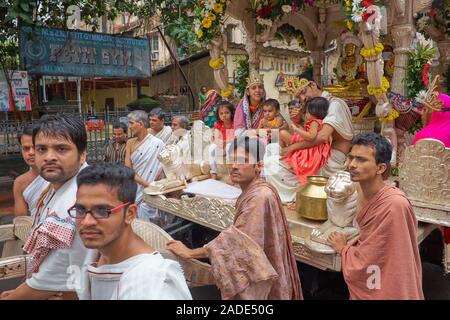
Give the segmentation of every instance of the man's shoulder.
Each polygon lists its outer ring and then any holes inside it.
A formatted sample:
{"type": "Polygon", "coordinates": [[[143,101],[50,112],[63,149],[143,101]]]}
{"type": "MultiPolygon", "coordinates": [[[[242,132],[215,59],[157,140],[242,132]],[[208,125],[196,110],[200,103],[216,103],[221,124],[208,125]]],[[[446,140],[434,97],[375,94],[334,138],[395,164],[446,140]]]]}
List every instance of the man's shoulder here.
{"type": "Polygon", "coordinates": [[[265,201],[275,199],[277,198],[277,193],[273,187],[266,181],[262,181],[258,183],[258,185],[254,188],[257,188],[257,192],[253,192],[253,197],[257,198],[259,202],[260,201],[265,201]]]}
{"type": "Polygon", "coordinates": [[[159,138],[154,135],[151,135],[150,139],[152,143],[153,144],[160,145],[164,145],[164,144],[163,140],[159,138]]]}
{"type": "Polygon", "coordinates": [[[142,274],[142,276],[146,275],[150,277],[165,277],[168,272],[177,271],[182,272],[181,267],[178,262],[169,259],[165,259],[159,252],[140,254],[134,257],[135,258],[135,262],[131,264],[127,270],[124,274],[124,276],[133,275],[132,277],[142,274]]]}
{"type": "Polygon", "coordinates": [[[397,187],[390,186],[385,189],[382,195],[375,204],[380,208],[380,212],[382,215],[394,213],[394,215],[397,215],[408,212],[413,212],[411,203],[404,193],[397,187]]]}
{"type": "Polygon", "coordinates": [[[14,181],[13,187],[17,190],[22,191],[26,189],[29,184],[33,182],[36,177],[30,171],[27,172],[17,177],[14,181]]]}
{"type": "Polygon", "coordinates": [[[134,146],[137,142],[137,137],[131,137],[133,138],[129,138],[126,143],[126,146],[134,146]]]}

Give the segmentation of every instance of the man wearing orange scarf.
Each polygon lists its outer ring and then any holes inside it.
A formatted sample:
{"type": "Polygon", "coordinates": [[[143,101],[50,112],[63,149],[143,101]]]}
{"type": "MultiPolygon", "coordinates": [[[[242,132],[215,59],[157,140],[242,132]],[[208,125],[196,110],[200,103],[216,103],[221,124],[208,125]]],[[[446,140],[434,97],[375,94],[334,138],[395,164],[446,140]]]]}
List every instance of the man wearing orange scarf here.
{"type": "Polygon", "coordinates": [[[234,140],[231,151],[234,160],[231,170],[231,180],[240,185],[242,192],[236,203],[236,212],[233,225],[223,231],[213,240],[202,248],[190,249],[179,241],[169,241],[168,249],[183,258],[209,258],[211,262],[212,272],[223,299],[250,299],[257,300],[268,299],[295,300],[303,298],[300,281],[292,245],[292,241],[287,222],[280,199],[275,189],[269,184],[260,178],[261,163],[264,153],[264,146],[259,140],[246,137],[242,137],[234,140]]]}
{"type": "Polygon", "coordinates": [[[371,133],[357,135],[353,140],[351,149],[348,157],[350,161],[348,166],[352,182],[359,182],[360,187],[357,208],[356,221],[360,229],[360,236],[355,244],[347,244],[346,235],[339,233],[332,233],[328,240],[331,245],[342,257],[342,271],[350,293],[350,300],[384,300],[389,299],[420,300],[424,299],[422,288],[422,272],[417,240],[417,221],[412,206],[402,191],[383,182],[383,174],[386,170],[391,159],[392,148],[388,140],[379,134],[371,133]]]}

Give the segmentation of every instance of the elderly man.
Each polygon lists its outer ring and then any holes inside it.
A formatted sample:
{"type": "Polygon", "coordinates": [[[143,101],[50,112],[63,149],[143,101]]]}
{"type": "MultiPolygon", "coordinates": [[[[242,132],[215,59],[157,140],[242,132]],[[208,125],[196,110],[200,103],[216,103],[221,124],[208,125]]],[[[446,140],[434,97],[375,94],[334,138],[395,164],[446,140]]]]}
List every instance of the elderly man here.
{"type": "Polygon", "coordinates": [[[183,258],[210,258],[213,275],[220,290],[223,299],[281,299],[285,300],[302,299],[302,292],[289,229],[280,199],[275,189],[260,177],[264,147],[257,139],[253,139],[244,136],[235,140],[230,150],[234,160],[231,169],[231,179],[241,187],[242,193],[236,203],[236,212],[233,225],[220,233],[220,235],[202,248],[190,249],[179,241],[169,241],[168,249],[183,258]]]}
{"type": "Polygon", "coordinates": [[[129,126],[134,137],[128,140],[126,146],[125,165],[133,169],[136,174],[135,178],[138,185],[136,196],[136,203],[138,206],[138,218],[151,221],[157,218],[156,210],[148,206],[143,200],[143,189],[158,177],[162,170],[161,165],[157,157],[165,144],[158,138],[148,133],[149,122],[147,112],[140,110],[132,111],[128,116],[129,126]]]}
{"type": "Polygon", "coordinates": [[[189,126],[189,120],[184,116],[174,116],[172,120],[171,127],[173,133],[174,133],[179,129],[183,129],[187,130],[189,126]]]}
{"type": "Polygon", "coordinates": [[[191,143],[189,127],[189,120],[184,116],[175,116],[172,120],[172,130],[173,134],[177,139],[177,144],[181,149],[183,153],[185,160],[190,159],[190,149],[191,151],[190,145],[191,143]]]}
{"type": "Polygon", "coordinates": [[[156,108],[151,110],[149,114],[149,123],[150,127],[148,130],[149,133],[163,141],[164,145],[176,143],[177,139],[172,133],[172,130],[170,126],[164,126],[165,116],[166,116],[164,112],[161,108],[156,108]]]}
{"type": "Polygon", "coordinates": [[[355,218],[360,230],[360,236],[355,244],[347,244],[346,236],[341,233],[332,233],[328,240],[330,244],[342,257],[342,271],[350,293],[350,299],[355,300],[424,299],[422,288],[422,271],[417,239],[417,221],[411,204],[403,192],[396,188],[387,184],[383,180],[383,174],[388,169],[392,153],[392,147],[385,137],[374,133],[368,133],[355,136],[349,155],[349,163],[348,167],[352,181],[359,183],[360,189],[358,203],[358,211],[355,218]]]}
{"type": "Polygon", "coordinates": [[[81,268],[88,251],[83,245],[75,229],[75,221],[69,216],[68,209],[75,203],[77,188],[76,177],[80,170],[87,167],[86,161],[87,136],[84,123],[79,119],[64,114],[46,115],[42,117],[33,132],[33,142],[35,149],[35,162],[41,176],[51,184],[41,193],[37,206],[32,231],[23,248],[29,255],[27,266],[27,280],[14,290],[2,293],[1,298],[6,299],[48,299],[60,293],[67,299],[76,298],[75,291],[78,279],[74,279],[70,270],[76,268],[81,268]]]}

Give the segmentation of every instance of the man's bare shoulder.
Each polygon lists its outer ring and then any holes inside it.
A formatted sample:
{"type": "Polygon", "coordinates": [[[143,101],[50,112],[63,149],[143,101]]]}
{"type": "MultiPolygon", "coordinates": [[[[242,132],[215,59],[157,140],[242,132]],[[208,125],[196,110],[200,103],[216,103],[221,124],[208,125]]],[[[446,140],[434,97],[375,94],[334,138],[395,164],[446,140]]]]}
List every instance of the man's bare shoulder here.
{"type": "Polygon", "coordinates": [[[28,186],[36,177],[31,171],[29,171],[21,175],[14,180],[14,189],[18,191],[22,191],[26,189],[28,186]]]}

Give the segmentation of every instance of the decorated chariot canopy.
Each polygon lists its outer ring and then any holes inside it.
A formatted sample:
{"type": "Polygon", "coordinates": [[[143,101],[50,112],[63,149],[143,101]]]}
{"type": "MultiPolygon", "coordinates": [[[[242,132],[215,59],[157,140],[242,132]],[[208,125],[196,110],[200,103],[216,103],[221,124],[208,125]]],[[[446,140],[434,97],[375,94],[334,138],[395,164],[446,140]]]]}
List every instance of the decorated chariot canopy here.
{"type": "Polygon", "coordinates": [[[238,22],[246,37],[244,47],[248,56],[249,74],[259,74],[260,56],[265,43],[278,38],[289,43],[295,41],[310,52],[313,68],[313,80],[321,85],[326,52],[336,40],[339,59],[335,71],[338,82],[324,89],[335,95],[348,94],[344,98],[358,120],[368,115],[371,107],[380,123],[382,133],[390,140],[394,147],[392,160],[394,165],[397,158],[397,128],[404,131],[414,127],[420,117],[417,96],[420,91],[427,90],[432,71],[430,63],[439,48],[441,70],[445,70],[450,59],[449,24],[449,0],[260,0],[197,0],[170,4],[162,11],[184,13],[177,15],[177,25],[169,26],[168,30],[180,47],[187,52],[206,45],[210,53],[210,66],[213,70],[215,80],[224,99],[232,99],[236,91],[230,82],[225,56],[228,47],[226,34],[227,20],[231,18],[238,22]],[[421,40],[416,35],[416,29],[424,33],[426,38],[431,38],[438,44],[420,44],[421,40]],[[412,110],[417,113],[408,113],[412,110]]]}

